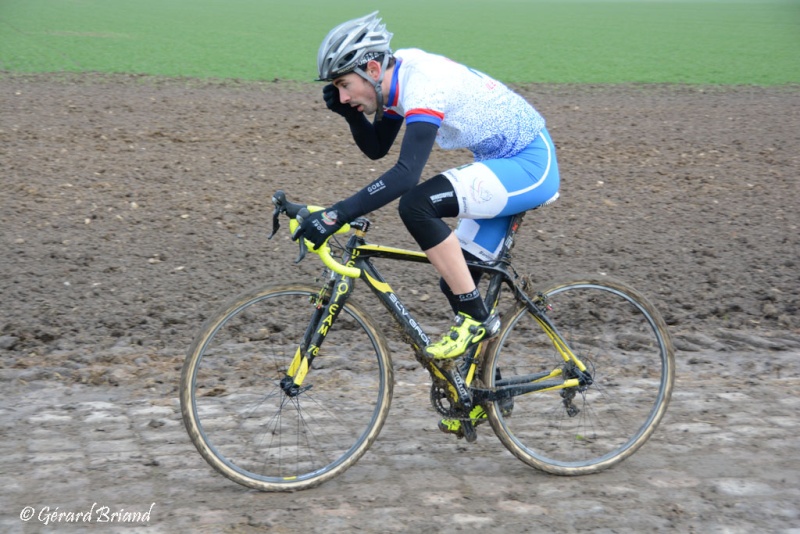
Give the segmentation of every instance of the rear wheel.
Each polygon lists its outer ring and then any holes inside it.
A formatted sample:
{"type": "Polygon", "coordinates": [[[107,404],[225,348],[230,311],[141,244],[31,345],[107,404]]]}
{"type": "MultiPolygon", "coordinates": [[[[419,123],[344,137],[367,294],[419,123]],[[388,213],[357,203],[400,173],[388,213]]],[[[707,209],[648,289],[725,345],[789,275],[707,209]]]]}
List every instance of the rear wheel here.
{"type": "MultiPolygon", "coordinates": [[[[488,408],[489,421],[500,440],[515,456],[533,467],[558,475],[579,475],[597,472],[612,466],[631,455],[647,441],[663,417],[672,393],[675,370],[673,350],[665,323],[656,309],[638,292],[613,279],[588,277],[578,280],[548,284],[539,292],[544,298],[539,305],[546,305],[546,315],[578,358],[587,366],[592,379],[591,385],[558,390],[533,392],[513,397],[513,409],[492,404],[488,408]]],[[[488,349],[483,374],[483,382],[493,387],[501,387],[520,377],[560,368],[565,376],[576,373],[562,359],[551,340],[527,308],[520,304],[517,309],[505,317],[501,332],[488,349]],[[496,375],[496,368],[502,369],[502,379],[496,375]]]]}
{"type": "Polygon", "coordinates": [[[348,301],[333,324],[311,367],[298,395],[289,397],[279,386],[312,318],[319,313],[313,301],[319,289],[303,286],[270,286],[240,296],[222,308],[206,322],[190,349],[183,368],[180,387],[182,416],[189,435],[200,453],[213,468],[237,483],[263,491],[299,490],[315,486],[343,472],[357,461],[376,439],[387,416],[392,397],[393,371],[388,350],[382,337],[361,308],[348,301]]]}

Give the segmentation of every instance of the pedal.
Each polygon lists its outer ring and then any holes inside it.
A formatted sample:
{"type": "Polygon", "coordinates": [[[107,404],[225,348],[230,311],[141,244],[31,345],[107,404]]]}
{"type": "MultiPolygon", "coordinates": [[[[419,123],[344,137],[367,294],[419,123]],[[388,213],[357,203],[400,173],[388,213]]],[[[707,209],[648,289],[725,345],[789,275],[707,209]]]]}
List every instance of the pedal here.
{"type": "Polygon", "coordinates": [[[467,419],[461,421],[461,430],[463,434],[466,441],[473,444],[477,439],[477,433],[474,425],[471,420],[467,419]]]}

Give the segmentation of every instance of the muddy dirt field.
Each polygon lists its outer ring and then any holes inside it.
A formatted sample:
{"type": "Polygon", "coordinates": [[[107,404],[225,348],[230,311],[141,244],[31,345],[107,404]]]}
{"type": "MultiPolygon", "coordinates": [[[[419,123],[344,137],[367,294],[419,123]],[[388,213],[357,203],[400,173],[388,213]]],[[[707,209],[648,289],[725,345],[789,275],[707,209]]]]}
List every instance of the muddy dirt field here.
{"type": "MultiPolygon", "coordinates": [[[[228,297],[257,285],[294,280],[312,281],[321,269],[310,258],[297,266],[287,227],[270,242],[272,192],[283,188],[291,199],[327,205],[352,193],[394,163],[395,149],[385,161],[372,162],[356,151],[344,122],[324,108],[318,85],[167,80],[129,75],[0,75],[0,247],[0,396],[0,478],[0,530],[11,532],[66,531],[78,526],[48,512],[80,512],[93,506],[152,512],[146,521],[102,525],[97,512],[91,518],[97,531],[275,532],[572,531],[796,532],[800,530],[800,310],[800,88],[629,86],[529,86],[517,88],[544,114],[558,151],[562,177],[561,200],[527,217],[515,249],[515,267],[543,281],[570,273],[606,273],[636,286],[662,310],[674,336],[679,366],[673,401],[659,431],[633,458],[598,476],[566,479],[535,472],[510,456],[484,426],[475,445],[438,433],[424,375],[401,345],[392,343],[397,382],[391,415],[377,443],[353,469],[322,487],[291,495],[253,493],[215,474],[195,451],[180,422],[177,387],[183,355],[200,323],[228,297]]],[[[434,333],[449,317],[431,267],[386,265],[385,274],[419,321],[434,333]]],[[[372,215],[372,241],[413,248],[392,205],[372,215]]],[[[435,151],[424,177],[470,160],[468,153],[435,151]]]]}

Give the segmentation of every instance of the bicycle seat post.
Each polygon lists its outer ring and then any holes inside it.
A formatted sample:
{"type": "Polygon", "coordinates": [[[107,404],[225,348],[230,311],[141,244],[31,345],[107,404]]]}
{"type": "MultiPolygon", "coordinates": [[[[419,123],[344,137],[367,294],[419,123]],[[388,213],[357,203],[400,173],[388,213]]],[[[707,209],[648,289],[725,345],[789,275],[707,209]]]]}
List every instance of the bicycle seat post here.
{"type": "Polygon", "coordinates": [[[507,259],[510,252],[514,245],[514,240],[517,232],[522,223],[526,211],[512,216],[511,221],[505,235],[500,253],[497,259],[501,261],[507,259]]]}

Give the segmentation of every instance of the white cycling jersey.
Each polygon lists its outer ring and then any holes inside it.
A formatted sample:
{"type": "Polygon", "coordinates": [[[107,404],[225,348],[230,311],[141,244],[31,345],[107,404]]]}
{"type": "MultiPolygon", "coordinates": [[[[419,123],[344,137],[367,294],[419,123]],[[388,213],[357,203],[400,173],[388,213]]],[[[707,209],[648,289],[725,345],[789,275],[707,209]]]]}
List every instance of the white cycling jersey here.
{"type": "Polygon", "coordinates": [[[518,154],[534,140],[545,126],[545,120],[527,101],[500,82],[482,73],[441,56],[416,49],[402,49],[393,53],[397,59],[387,103],[386,118],[405,118],[406,122],[424,121],[438,125],[437,142],[442,149],[468,149],[473,152],[476,161],[509,157],[518,154]]]}

